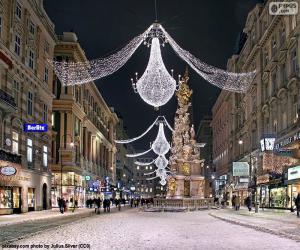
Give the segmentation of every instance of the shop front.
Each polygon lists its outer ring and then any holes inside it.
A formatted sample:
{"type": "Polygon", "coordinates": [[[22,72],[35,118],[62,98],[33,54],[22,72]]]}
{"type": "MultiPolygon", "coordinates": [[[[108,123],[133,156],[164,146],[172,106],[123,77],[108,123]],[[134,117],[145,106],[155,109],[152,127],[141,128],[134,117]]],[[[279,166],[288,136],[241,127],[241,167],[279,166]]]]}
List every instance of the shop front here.
{"type": "Polygon", "coordinates": [[[294,204],[294,200],[300,192],[300,165],[296,165],[298,166],[289,167],[287,175],[288,175],[287,179],[288,187],[288,191],[291,199],[290,200],[290,208],[293,208],[294,204]]]}
{"type": "Polygon", "coordinates": [[[32,170],[22,169],[20,162],[13,162],[0,160],[0,214],[6,214],[21,213],[40,210],[47,209],[51,209],[50,196],[50,175],[46,172],[44,173],[36,172],[32,170]]]}
{"type": "Polygon", "coordinates": [[[284,180],[281,175],[279,175],[273,176],[269,174],[266,174],[261,176],[257,177],[257,199],[259,202],[259,206],[262,208],[288,209],[290,208],[290,201],[291,201],[288,187],[285,183],[284,180]]]}
{"type": "Polygon", "coordinates": [[[52,181],[51,196],[52,206],[54,207],[58,207],[58,200],[61,196],[65,199],[68,206],[69,207],[73,207],[76,203],[78,207],[84,207],[86,198],[86,193],[88,194],[90,193],[88,191],[86,192],[85,177],[77,174],[74,172],[64,172],[61,177],[61,173],[53,173],[52,176],[52,181]]]}

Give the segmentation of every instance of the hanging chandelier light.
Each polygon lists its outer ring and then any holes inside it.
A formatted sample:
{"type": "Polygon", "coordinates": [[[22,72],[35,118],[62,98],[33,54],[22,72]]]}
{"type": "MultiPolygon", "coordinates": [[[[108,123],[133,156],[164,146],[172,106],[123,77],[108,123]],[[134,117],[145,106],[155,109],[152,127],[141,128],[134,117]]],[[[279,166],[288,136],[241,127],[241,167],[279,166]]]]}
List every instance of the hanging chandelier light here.
{"type": "Polygon", "coordinates": [[[168,42],[179,57],[180,57],[203,78],[210,83],[220,88],[233,92],[243,93],[247,91],[255,76],[256,71],[238,73],[226,71],[207,64],[197,58],[189,52],[180,47],[159,23],[154,23],[144,32],[130,41],[127,45],[117,52],[107,57],[89,61],[75,62],[68,62],[50,61],[54,68],[54,70],[63,85],[73,85],[87,83],[104,77],[114,73],[122,67],[130,58],[139,46],[143,43],[151,47],[149,62],[145,71],[139,80],[137,74],[135,81],[132,78],[132,83],[134,88],[145,102],[155,107],[161,106],[168,102],[174,93],[176,86],[175,81],[166,69],[161,56],[160,43],[161,39],[163,47],[168,42]]]}
{"type": "Polygon", "coordinates": [[[156,138],[151,147],[155,154],[156,153],[158,155],[165,155],[170,149],[170,145],[165,136],[164,130],[164,126],[163,122],[160,122],[159,125],[159,129],[158,134],[156,138]]]}
{"type": "Polygon", "coordinates": [[[139,80],[136,74],[136,82],[132,79],[131,79],[134,90],[138,93],[143,100],[150,105],[156,107],[162,106],[168,102],[174,94],[176,87],[176,82],[174,78],[169,74],[163,62],[161,54],[159,38],[157,37],[152,38],[150,56],[148,64],[145,71],[139,80]]]}

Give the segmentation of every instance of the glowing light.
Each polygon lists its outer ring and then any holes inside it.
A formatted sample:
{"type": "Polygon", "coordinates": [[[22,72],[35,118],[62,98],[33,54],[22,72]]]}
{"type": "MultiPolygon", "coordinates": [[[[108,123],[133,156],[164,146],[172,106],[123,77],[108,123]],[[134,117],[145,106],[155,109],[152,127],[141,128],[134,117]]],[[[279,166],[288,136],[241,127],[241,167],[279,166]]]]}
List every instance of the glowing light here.
{"type": "Polygon", "coordinates": [[[152,28],[152,24],[145,32],[139,35],[133,39],[124,47],[116,53],[104,58],[94,59],[96,60],[77,62],[66,62],[50,61],[54,68],[56,74],[60,80],[64,85],[71,85],[87,83],[97,79],[99,79],[114,73],[122,67],[130,58],[147,36],[147,35],[152,28]]]}
{"type": "Polygon", "coordinates": [[[158,155],[165,155],[170,149],[170,145],[165,136],[164,130],[164,126],[162,122],[160,122],[159,125],[159,129],[158,134],[156,138],[151,147],[155,154],[156,153],[158,155]]]}
{"type": "Polygon", "coordinates": [[[156,158],[155,162],[154,162],[158,169],[166,168],[168,164],[168,160],[166,159],[165,155],[160,155],[156,158]]]}
{"type": "Polygon", "coordinates": [[[171,36],[167,32],[160,24],[160,28],[163,32],[167,40],[171,46],[178,55],[180,57],[186,62],[202,77],[210,83],[222,89],[234,92],[239,92],[241,93],[246,92],[254,78],[256,72],[254,71],[246,73],[239,73],[229,72],[215,67],[207,64],[203,62],[194,56],[189,52],[180,47],[171,36]]]}
{"type": "Polygon", "coordinates": [[[149,61],[145,71],[140,79],[135,83],[132,81],[133,85],[135,86],[138,93],[145,102],[152,106],[157,107],[161,106],[165,104],[170,100],[174,93],[176,89],[176,82],[174,78],[170,75],[166,69],[162,59],[160,47],[159,38],[155,37],[151,39],[152,41],[151,49],[149,61]]]}
{"type": "Polygon", "coordinates": [[[148,127],[146,131],[139,136],[131,139],[123,140],[115,140],[116,143],[121,144],[125,144],[130,143],[142,138],[144,136],[155,126],[157,121],[159,118],[158,116],[155,121],[148,127]]]}

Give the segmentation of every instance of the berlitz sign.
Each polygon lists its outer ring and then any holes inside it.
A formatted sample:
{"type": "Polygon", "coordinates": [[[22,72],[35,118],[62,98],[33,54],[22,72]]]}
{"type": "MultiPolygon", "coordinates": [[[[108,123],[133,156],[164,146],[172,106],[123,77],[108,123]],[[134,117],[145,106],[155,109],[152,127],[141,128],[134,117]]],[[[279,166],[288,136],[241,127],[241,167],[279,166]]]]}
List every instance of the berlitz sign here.
{"type": "Polygon", "coordinates": [[[3,166],[5,167],[1,167],[1,171],[0,169],[1,175],[10,176],[15,175],[17,172],[16,168],[15,168],[11,166],[3,166]]]}
{"type": "Polygon", "coordinates": [[[47,132],[48,130],[48,125],[46,124],[26,124],[25,122],[24,127],[24,132],[47,132]]]}

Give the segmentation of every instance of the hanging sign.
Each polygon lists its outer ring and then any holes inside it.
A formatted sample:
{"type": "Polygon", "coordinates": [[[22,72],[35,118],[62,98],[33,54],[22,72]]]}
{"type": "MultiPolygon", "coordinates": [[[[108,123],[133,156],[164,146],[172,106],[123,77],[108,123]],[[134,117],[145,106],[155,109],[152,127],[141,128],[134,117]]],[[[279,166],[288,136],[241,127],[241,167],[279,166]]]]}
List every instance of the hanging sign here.
{"type": "Polygon", "coordinates": [[[233,176],[249,176],[249,164],[246,162],[233,162],[233,176]]]}
{"type": "Polygon", "coordinates": [[[288,171],[288,180],[300,179],[300,166],[294,166],[296,167],[289,168],[288,171]]]}

